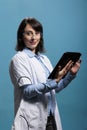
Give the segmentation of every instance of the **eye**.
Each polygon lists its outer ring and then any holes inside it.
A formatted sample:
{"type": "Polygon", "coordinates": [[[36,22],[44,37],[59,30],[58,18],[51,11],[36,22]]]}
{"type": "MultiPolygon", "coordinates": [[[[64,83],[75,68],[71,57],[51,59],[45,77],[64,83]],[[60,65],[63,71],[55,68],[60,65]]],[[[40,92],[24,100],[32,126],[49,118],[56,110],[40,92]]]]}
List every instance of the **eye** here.
{"type": "Polygon", "coordinates": [[[25,31],[23,34],[30,36],[34,36],[35,35],[37,36],[41,33],[39,31],[35,31],[35,33],[31,31],[25,31]]]}
{"type": "Polygon", "coordinates": [[[31,36],[33,33],[31,31],[27,31],[23,33],[26,34],[29,36],[31,36]]]}
{"type": "Polygon", "coordinates": [[[41,33],[38,31],[35,32],[36,36],[37,35],[41,33]]]}

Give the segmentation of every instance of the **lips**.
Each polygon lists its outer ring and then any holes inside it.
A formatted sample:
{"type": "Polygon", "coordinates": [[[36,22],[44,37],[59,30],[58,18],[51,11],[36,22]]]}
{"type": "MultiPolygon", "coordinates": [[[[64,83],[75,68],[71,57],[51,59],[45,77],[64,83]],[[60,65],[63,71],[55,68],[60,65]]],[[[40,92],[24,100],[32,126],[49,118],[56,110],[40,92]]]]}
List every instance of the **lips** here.
{"type": "Polygon", "coordinates": [[[35,45],[37,43],[34,41],[28,41],[33,45],[35,45]]]}

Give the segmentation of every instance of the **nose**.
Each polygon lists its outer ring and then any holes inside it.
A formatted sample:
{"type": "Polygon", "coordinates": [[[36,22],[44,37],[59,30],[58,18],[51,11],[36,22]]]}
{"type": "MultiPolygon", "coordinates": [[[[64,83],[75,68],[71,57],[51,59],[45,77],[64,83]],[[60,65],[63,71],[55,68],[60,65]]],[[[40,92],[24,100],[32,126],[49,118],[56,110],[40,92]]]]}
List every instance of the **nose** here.
{"type": "Polygon", "coordinates": [[[36,35],[34,34],[32,34],[32,39],[35,39],[36,37],[36,35]]]}

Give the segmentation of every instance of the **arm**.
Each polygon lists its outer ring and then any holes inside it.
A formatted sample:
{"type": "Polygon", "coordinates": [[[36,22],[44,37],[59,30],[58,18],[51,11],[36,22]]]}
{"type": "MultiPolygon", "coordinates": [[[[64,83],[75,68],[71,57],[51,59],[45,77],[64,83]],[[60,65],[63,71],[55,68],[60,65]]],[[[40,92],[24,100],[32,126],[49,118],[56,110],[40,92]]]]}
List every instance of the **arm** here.
{"type": "Polygon", "coordinates": [[[31,84],[25,85],[21,88],[23,88],[23,92],[24,96],[28,98],[29,99],[34,97],[38,95],[39,94],[44,94],[52,90],[53,89],[57,88],[57,84],[55,80],[48,79],[46,83],[45,83],[31,84]]]}
{"type": "Polygon", "coordinates": [[[29,99],[30,99],[38,95],[39,94],[44,94],[52,90],[53,89],[55,89],[56,92],[59,92],[60,91],[68,85],[72,80],[73,79],[75,78],[75,75],[73,75],[69,73],[68,73],[64,79],[61,79],[59,83],[58,83],[54,80],[48,79],[46,83],[31,84],[30,86],[30,84],[26,85],[23,86],[22,89],[23,87],[23,91],[24,97],[25,97],[29,99]]]}
{"type": "Polygon", "coordinates": [[[50,90],[55,89],[56,91],[57,92],[58,92],[67,86],[76,76],[76,74],[80,66],[79,62],[78,64],[77,62],[71,69],[70,68],[72,64],[72,62],[69,62],[66,66],[61,72],[60,70],[60,74],[58,78],[57,76],[57,79],[53,80],[49,79],[49,81],[48,79],[46,83],[40,83],[36,85],[28,85],[24,86],[24,96],[28,97],[26,98],[31,98],[37,95],[38,94],[43,94],[50,91],[50,90]],[[70,71],[70,72],[66,75],[64,79],[61,79],[62,76],[63,78],[63,74],[64,74],[68,71],[67,68],[71,70],[70,71]]]}

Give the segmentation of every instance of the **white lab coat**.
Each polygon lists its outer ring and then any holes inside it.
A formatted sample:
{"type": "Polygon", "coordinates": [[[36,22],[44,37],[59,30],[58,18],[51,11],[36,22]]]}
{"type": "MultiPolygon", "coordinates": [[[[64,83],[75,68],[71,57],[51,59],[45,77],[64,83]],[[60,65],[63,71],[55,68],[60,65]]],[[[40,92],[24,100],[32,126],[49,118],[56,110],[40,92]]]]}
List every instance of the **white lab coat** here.
{"type": "MultiPolygon", "coordinates": [[[[14,104],[15,110],[15,115],[14,122],[12,126],[12,130],[45,130],[46,125],[47,121],[48,112],[47,109],[48,99],[47,94],[44,94],[40,93],[39,95],[28,100],[24,100],[23,95],[23,93],[21,87],[26,84],[35,84],[42,83],[46,82],[46,77],[45,72],[43,68],[39,62],[36,58],[26,54],[25,51],[20,51],[22,52],[19,52],[12,58],[10,66],[10,74],[12,82],[13,82],[14,88],[15,106],[14,104]]],[[[54,99],[55,107],[54,112],[57,126],[57,130],[62,130],[61,122],[59,113],[58,108],[55,97],[55,91],[53,90],[52,94],[53,101],[54,99]]],[[[51,72],[53,68],[49,60],[46,56],[43,56],[41,57],[43,62],[49,70],[51,72]]],[[[68,79],[67,82],[69,82],[68,79]]]]}

